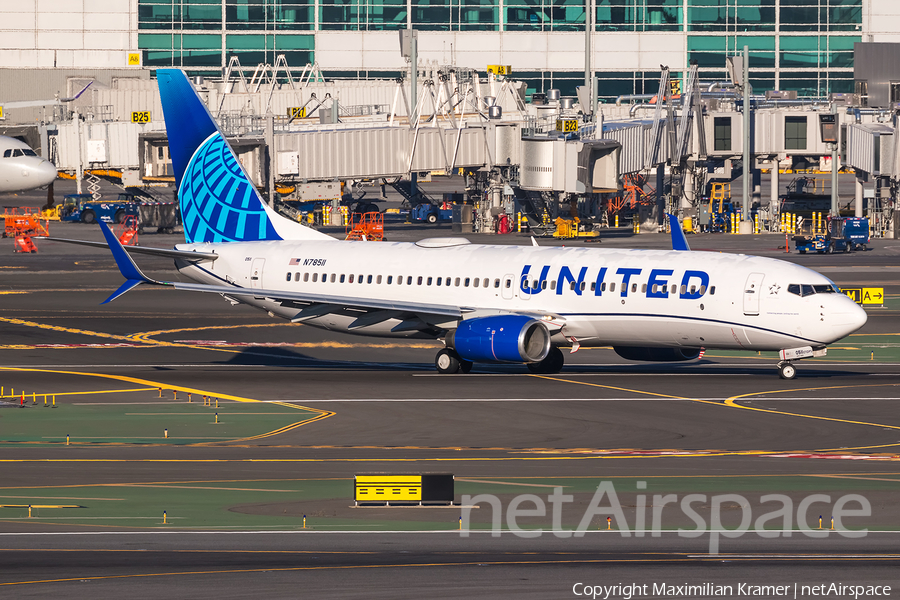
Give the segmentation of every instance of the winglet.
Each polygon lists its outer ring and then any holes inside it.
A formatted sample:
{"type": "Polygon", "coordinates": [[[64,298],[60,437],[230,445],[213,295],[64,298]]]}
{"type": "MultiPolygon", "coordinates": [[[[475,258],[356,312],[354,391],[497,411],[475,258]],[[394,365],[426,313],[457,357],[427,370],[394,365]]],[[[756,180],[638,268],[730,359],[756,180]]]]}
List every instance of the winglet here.
{"type": "Polygon", "coordinates": [[[119,241],[104,222],[100,221],[98,223],[112,253],[120,272],[127,281],[108,298],[102,304],[108,303],[134,288],[142,283],[159,283],[144,275],[137,266],[119,241]]]}
{"type": "Polygon", "coordinates": [[[676,215],[672,214],[667,214],[669,219],[672,243],[673,250],[678,251],[691,251],[687,241],[680,224],[676,215]]]}

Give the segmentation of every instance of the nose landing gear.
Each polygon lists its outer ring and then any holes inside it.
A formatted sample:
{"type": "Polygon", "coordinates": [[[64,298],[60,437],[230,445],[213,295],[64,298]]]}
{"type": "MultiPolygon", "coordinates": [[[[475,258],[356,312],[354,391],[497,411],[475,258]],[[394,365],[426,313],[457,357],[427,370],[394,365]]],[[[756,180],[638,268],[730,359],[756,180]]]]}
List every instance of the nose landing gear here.
{"type": "Polygon", "coordinates": [[[777,367],[779,371],[779,375],[781,379],[790,380],[795,378],[796,374],[796,369],[793,364],[789,361],[783,361],[778,363],[777,367]]]}

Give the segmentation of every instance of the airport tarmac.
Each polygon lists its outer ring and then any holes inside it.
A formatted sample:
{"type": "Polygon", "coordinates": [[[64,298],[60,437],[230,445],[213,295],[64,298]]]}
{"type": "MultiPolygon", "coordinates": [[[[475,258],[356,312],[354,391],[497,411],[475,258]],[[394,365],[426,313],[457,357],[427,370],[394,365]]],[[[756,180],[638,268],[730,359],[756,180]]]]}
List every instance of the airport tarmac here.
{"type": "MultiPolygon", "coordinates": [[[[580,350],[557,376],[534,376],[522,367],[477,365],[470,375],[438,376],[431,361],[441,344],[425,340],[402,341],[335,334],[271,319],[263,313],[200,294],[140,288],[108,305],[99,305],[122,281],[107,251],[40,241],[38,255],[12,254],[12,240],[0,239],[0,380],[7,406],[0,410],[0,597],[262,597],[520,598],[577,597],[574,584],[789,585],[900,585],[900,468],[900,344],[900,241],[876,239],[870,252],[828,256],[784,254],[782,235],[690,237],[692,248],[782,257],[820,270],[842,287],[882,287],[886,307],[870,308],[867,326],[830,349],[827,357],[799,363],[797,380],[781,381],[769,356],[710,351],[699,361],[676,364],[628,363],[608,349],[580,350]],[[481,508],[353,507],[355,473],[454,473],[457,495],[495,495],[503,506],[502,536],[490,536],[494,510],[482,499],[481,508]],[[660,495],[695,496],[696,518],[712,525],[713,495],[736,494],[721,513],[722,527],[735,528],[774,509],[762,496],[778,494],[792,501],[791,537],[766,538],[752,532],[734,538],[718,535],[718,554],[710,554],[710,533],[687,538],[676,530],[696,528],[696,521],[676,504],[660,508],[659,528],[651,517],[660,495]],[[866,498],[872,515],[847,517],[830,531],[836,501],[850,493],[866,498]],[[518,497],[523,509],[544,505],[545,515],[521,514],[516,522],[543,534],[531,539],[509,533],[509,505],[518,497]],[[623,518],[591,513],[598,484],[611,484],[623,518]],[[569,496],[554,530],[550,496],[557,487],[569,496]],[[802,512],[812,531],[800,531],[797,512],[816,493],[802,512]],[[870,530],[863,538],[846,537],[862,527],[870,530]],[[560,537],[581,526],[584,537],[560,537]],[[458,531],[465,514],[469,538],[458,531]]],[[[604,235],[600,247],[667,247],[666,235],[604,235]]],[[[100,240],[96,227],[53,223],[52,236],[100,240]]],[[[449,234],[449,228],[395,226],[393,240],[449,234]]],[[[151,277],[176,277],[168,260],[138,258],[151,277]]],[[[142,235],[141,244],[171,248],[178,236],[142,235]]],[[[528,236],[472,237],[475,241],[530,244],[528,236]]],[[[681,597],[724,597],[737,594],[695,592],[681,597]]]]}

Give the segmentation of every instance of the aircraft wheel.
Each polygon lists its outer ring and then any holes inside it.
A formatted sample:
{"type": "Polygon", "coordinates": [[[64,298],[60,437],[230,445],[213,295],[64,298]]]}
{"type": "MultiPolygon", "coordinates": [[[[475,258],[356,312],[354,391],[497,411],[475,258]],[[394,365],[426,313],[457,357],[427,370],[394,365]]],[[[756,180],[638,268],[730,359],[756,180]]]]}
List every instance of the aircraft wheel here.
{"type": "Polygon", "coordinates": [[[782,363],[778,365],[779,375],[782,379],[789,380],[794,379],[796,375],[796,368],[790,363],[782,363]]]}
{"type": "Polygon", "coordinates": [[[550,351],[545,359],[537,363],[528,363],[527,367],[532,373],[539,374],[552,374],[559,373],[564,365],[564,357],[561,351],[556,347],[551,347],[550,351]]]}
{"type": "Polygon", "coordinates": [[[459,361],[460,365],[459,372],[466,374],[470,373],[474,363],[472,361],[468,361],[460,358],[459,361]]]}
{"type": "Polygon", "coordinates": [[[445,348],[438,352],[435,359],[435,367],[439,374],[454,374],[460,372],[460,360],[455,352],[445,348]]]}

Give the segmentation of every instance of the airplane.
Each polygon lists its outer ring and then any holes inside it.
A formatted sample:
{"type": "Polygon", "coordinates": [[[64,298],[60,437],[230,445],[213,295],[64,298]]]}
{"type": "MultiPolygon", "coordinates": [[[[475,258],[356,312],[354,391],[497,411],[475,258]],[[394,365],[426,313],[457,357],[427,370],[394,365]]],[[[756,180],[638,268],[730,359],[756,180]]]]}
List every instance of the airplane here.
{"type": "MultiPolygon", "coordinates": [[[[18,139],[6,136],[0,136],[0,193],[10,193],[26,191],[47,186],[54,182],[57,177],[58,172],[55,166],[49,161],[37,155],[32,148],[18,139]]],[[[52,100],[37,100],[17,101],[0,103],[0,115],[6,110],[10,109],[64,104],[76,100],[94,83],[90,82],[72,97],[61,98],[57,97],[52,100]]]]}
{"type": "Polygon", "coordinates": [[[57,168],[47,160],[39,156],[25,143],[15,138],[0,135],[0,193],[22,192],[49,185],[57,178],[57,168]]]}
{"type": "Polygon", "coordinates": [[[265,204],[183,71],[160,68],[157,73],[182,211],[186,243],[168,249],[122,246],[104,223],[99,224],[108,243],[59,240],[110,248],[126,282],[104,302],[109,302],[142,284],[221,295],[233,304],[245,304],[290,321],[329,330],[370,336],[439,339],[446,345],[434,357],[438,373],[469,373],[474,363],[523,363],[533,373],[557,373],[564,367],[563,349],[610,346],[624,359],[648,361],[685,361],[697,359],[705,349],[780,351],[779,375],[786,380],[796,376],[795,360],[824,355],[827,346],[864,326],[867,314],[823,275],[801,266],[774,259],[744,255],[691,251],[674,215],[672,251],[549,247],[476,244],[462,238],[429,238],[414,243],[341,241],[279,216],[265,204]],[[158,281],[145,276],[129,253],[142,253],[173,257],[177,270],[193,282],[158,281]]]}

